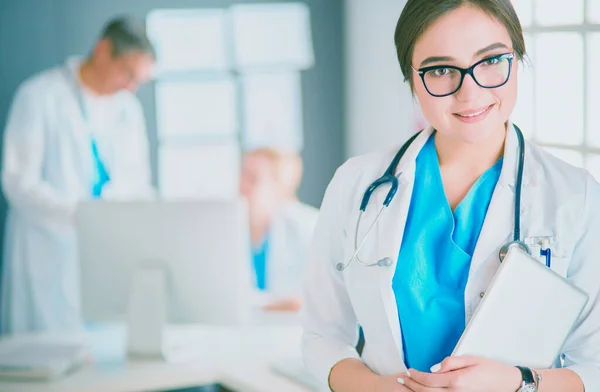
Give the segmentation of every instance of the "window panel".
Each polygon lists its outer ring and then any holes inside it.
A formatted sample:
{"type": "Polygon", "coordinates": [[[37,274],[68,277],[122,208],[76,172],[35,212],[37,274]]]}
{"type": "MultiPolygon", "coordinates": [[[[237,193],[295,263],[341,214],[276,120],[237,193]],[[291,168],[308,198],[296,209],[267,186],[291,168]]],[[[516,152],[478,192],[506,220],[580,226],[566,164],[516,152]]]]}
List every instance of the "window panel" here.
{"type": "Polygon", "coordinates": [[[513,5],[517,13],[522,26],[525,27],[531,26],[533,18],[533,0],[513,0],[513,5]]]}
{"type": "Polygon", "coordinates": [[[547,26],[552,25],[570,25],[583,23],[584,19],[584,0],[535,0],[535,19],[538,24],[547,26]]]}
{"type": "Polygon", "coordinates": [[[243,91],[245,131],[244,140],[244,147],[250,149],[261,147],[277,147],[300,151],[303,145],[302,128],[302,113],[300,75],[296,72],[280,73],[254,74],[245,74],[242,79],[243,91]]]}
{"type": "Polygon", "coordinates": [[[303,3],[288,4],[236,5],[220,9],[174,10],[158,10],[151,12],[147,19],[148,33],[157,51],[157,77],[155,96],[158,136],[158,180],[161,197],[169,199],[179,199],[238,196],[241,140],[249,147],[273,145],[300,150],[302,146],[302,119],[300,71],[314,65],[309,8],[303,3]],[[247,131],[240,136],[240,129],[247,131]]]}
{"type": "Polygon", "coordinates": [[[518,100],[512,115],[511,120],[522,129],[524,134],[529,138],[534,137],[534,88],[531,70],[522,70],[519,76],[519,85],[518,100]]]}
{"type": "Polygon", "coordinates": [[[206,9],[202,10],[159,10],[151,12],[147,20],[147,26],[148,34],[156,49],[157,55],[157,73],[191,70],[222,70],[231,66],[227,54],[225,39],[226,11],[222,9],[206,9]]]}
{"type": "Polygon", "coordinates": [[[216,145],[161,145],[159,152],[159,185],[161,196],[167,199],[191,199],[216,197],[221,198],[229,198],[238,195],[239,183],[240,152],[237,142],[233,142],[216,145]]]}
{"type": "MultiPolygon", "coordinates": [[[[528,59],[532,61],[533,62],[535,62],[535,38],[534,34],[530,33],[523,33],[524,37],[527,54],[528,59]]],[[[525,60],[523,61],[526,66],[527,70],[532,71],[533,71],[532,64],[528,63],[527,59],[523,59],[525,60]]]]}
{"type": "Polygon", "coordinates": [[[600,33],[595,32],[588,35],[587,47],[588,53],[588,63],[586,84],[588,88],[587,93],[587,141],[590,146],[600,147],[600,72],[600,33]]]}
{"type": "Polygon", "coordinates": [[[584,160],[583,153],[579,151],[574,150],[570,150],[558,148],[544,148],[549,152],[560,159],[575,166],[580,167],[584,167],[584,160]]]}
{"type": "Polygon", "coordinates": [[[161,137],[192,135],[206,135],[210,136],[229,135],[236,133],[238,128],[236,118],[236,94],[234,82],[230,78],[221,80],[211,80],[196,82],[159,82],[156,86],[156,111],[158,132],[161,137]]]}
{"type": "MultiPolygon", "coordinates": [[[[531,65],[525,62],[519,65],[518,80],[518,97],[516,106],[510,119],[521,128],[526,137],[530,138],[534,137],[534,88],[533,69],[531,65]]],[[[534,52],[533,39],[532,34],[525,34],[526,47],[531,59],[535,58],[534,52]]]]}
{"type": "Polygon", "coordinates": [[[309,9],[305,3],[280,3],[276,4],[239,4],[231,7],[231,14],[236,65],[241,70],[278,66],[283,66],[289,69],[305,69],[311,67],[314,63],[309,9]]]}
{"type": "Polygon", "coordinates": [[[593,155],[589,155],[586,160],[586,167],[595,178],[596,180],[600,182],[600,155],[594,154],[593,155]]]}
{"type": "Polygon", "coordinates": [[[587,0],[587,18],[588,22],[593,23],[600,23],[600,0],[587,0]]]}
{"type": "Polygon", "coordinates": [[[536,73],[535,88],[536,99],[535,106],[535,120],[537,140],[543,143],[578,145],[583,142],[583,106],[584,102],[583,85],[584,81],[583,68],[583,41],[581,35],[574,33],[544,33],[536,36],[536,55],[534,67],[536,73]]]}

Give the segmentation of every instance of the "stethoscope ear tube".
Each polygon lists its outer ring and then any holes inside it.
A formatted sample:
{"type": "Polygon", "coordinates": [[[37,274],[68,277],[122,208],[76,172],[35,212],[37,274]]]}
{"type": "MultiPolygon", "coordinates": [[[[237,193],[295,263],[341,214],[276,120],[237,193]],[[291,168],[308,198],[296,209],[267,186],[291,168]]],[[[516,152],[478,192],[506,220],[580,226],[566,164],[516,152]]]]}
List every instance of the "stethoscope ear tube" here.
{"type": "MultiPolygon", "coordinates": [[[[519,147],[519,158],[517,174],[515,191],[514,222],[514,231],[513,242],[517,241],[521,243],[521,227],[520,223],[521,207],[521,202],[522,184],[524,167],[525,149],[523,133],[517,125],[513,125],[515,129],[519,147]]],[[[523,245],[527,247],[524,243],[523,245]]]]}
{"type": "MultiPolygon", "coordinates": [[[[388,257],[380,260],[376,263],[368,264],[361,261],[358,255],[364,244],[374,227],[377,223],[384,209],[389,206],[395,195],[398,189],[398,179],[395,175],[398,164],[406,151],[412,143],[422,131],[412,136],[399,150],[382,176],[373,182],[366,190],[361,201],[360,211],[355,232],[355,250],[351,258],[344,263],[337,263],[335,268],[339,271],[343,271],[355,259],[360,264],[364,266],[389,266],[393,265],[393,260],[388,257]],[[371,197],[378,187],[389,182],[391,187],[386,197],[382,207],[373,223],[369,228],[359,246],[358,243],[358,230],[363,212],[365,211],[371,197]]],[[[520,223],[521,205],[521,195],[524,165],[525,150],[525,146],[523,134],[519,127],[513,124],[517,137],[519,149],[516,184],[515,189],[514,214],[514,227],[513,240],[502,247],[499,252],[499,260],[502,262],[510,250],[515,247],[531,255],[529,247],[521,240],[521,227],[520,223]]],[[[542,250],[542,255],[546,256],[546,265],[550,267],[550,249],[542,250]]]]}

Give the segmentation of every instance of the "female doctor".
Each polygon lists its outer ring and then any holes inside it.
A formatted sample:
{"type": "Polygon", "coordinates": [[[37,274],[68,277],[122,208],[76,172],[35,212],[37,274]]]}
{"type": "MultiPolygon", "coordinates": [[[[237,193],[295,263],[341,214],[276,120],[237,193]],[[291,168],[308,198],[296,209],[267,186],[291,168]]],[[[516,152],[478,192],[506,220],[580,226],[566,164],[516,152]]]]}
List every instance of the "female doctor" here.
{"type": "MultiPolygon", "coordinates": [[[[600,187],[587,172],[564,163],[529,142],[522,142],[520,131],[509,120],[517,98],[518,63],[526,55],[521,25],[509,0],[408,0],[396,27],[395,40],[400,66],[431,127],[416,135],[395,167],[389,164],[400,149],[396,148],[351,159],[338,169],[326,192],[310,253],[305,292],[303,350],[306,366],[335,392],[368,391],[518,391],[567,392],[600,391],[600,269],[596,243],[600,235],[600,187]],[[552,269],[586,292],[590,299],[563,347],[564,369],[522,369],[495,361],[476,357],[455,357],[449,356],[500,265],[499,250],[517,234],[523,239],[542,235],[554,236],[552,269]],[[363,194],[390,167],[389,181],[376,188],[364,204],[363,194]],[[366,337],[362,359],[354,349],[360,324],[366,337]],[[390,202],[388,196],[394,175],[398,180],[397,192],[390,202]],[[525,151],[522,178],[518,175],[520,151],[525,151]],[[514,210],[520,219],[520,233],[515,228],[514,210]],[[521,189],[520,214],[514,199],[521,189]]],[[[557,61],[569,61],[561,56],[557,46],[557,61]]]]}
{"type": "Polygon", "coordinates": [[[257,291],[256,302],[267,311],[298,311],[301,305],[302,279],[305,269],[308,250],[319,212],[313,207],[300,202],[296,194],[302,178],[302,161],[299,153],[272,148],[260,148],[244,153],[240,181],[240,192],[248,201],[248,208],[252,249],[252,263],[257,291]]]}

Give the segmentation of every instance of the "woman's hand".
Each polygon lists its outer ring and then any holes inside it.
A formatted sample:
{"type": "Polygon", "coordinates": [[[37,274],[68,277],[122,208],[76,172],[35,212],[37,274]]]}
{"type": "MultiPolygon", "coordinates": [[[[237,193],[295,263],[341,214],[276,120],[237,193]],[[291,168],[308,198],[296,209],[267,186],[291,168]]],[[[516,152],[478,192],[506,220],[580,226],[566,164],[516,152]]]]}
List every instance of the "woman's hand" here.
{"type": "Polygon", "coordinates": [[[375,387],[372,391],[379,392],[411,392],[412,390],[408,388],[400,382],[399,383],[399,378],[404,377],[404,374],[400,374],[393,376],[379,376],[376,383],[375,387]]]}
{"type": "Polygon", "coordinates": [[[470,356],[459,356],[455,357],[447,357],[440,365],[439,371],[435,365],[432,369],[437,371],[432,373],[421,372],[409,368],[408,374],[398,376],[404,380],[405,385],[410,391],[417,392],[453,391],[460,392],[507,392],[516,391],[522,386],[522,378],[519,370],[515,367],[493,360],[470,356]]]}
{"type": "Polygon", "coordinates": [[[268,304],[262,308],[266,311],[274,311],[293,312],[297,312],[300,310],[302,303],[299,298],[289,298],[286,299],[275,301],[268,304]]]}

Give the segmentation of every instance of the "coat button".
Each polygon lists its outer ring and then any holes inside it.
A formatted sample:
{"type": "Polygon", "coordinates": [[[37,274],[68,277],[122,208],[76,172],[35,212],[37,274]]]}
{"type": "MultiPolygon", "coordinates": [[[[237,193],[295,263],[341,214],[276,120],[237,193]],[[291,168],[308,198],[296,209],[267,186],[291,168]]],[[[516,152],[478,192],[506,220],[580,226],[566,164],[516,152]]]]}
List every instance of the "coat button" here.
{"type": "Polygon", "coordinates": [[[481,291],[479,295],[481,299],[482,298],[485,296],[485,292],[482,291],[482,293],[481,291]]]}

